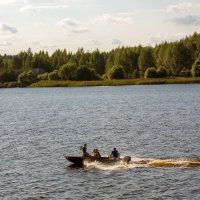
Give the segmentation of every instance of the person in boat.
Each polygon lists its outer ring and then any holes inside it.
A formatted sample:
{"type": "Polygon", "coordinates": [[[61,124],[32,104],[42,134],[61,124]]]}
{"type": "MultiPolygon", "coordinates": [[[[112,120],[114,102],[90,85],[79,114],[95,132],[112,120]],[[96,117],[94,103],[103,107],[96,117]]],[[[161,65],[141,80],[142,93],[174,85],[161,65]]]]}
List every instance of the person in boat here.
{"type": "Polygon", "coordinates": [[[90,156],[88,152],[87,154],[87,144],[85,144],[79,148],[82,150],[84,158],[85,157],[89,157],[90,156]]]}
{"type": "Polygon", "coordinates": [[[113,150],[110,155],[110,158],[120,158],[120,155],[116,148],[113,148],[113,150]]]}
{"type": "Polygon", "coordinates": [[[93,157],[98,158],[102,157],[101,156],[98,149],[94,149],[93,152],[93,157]]]}

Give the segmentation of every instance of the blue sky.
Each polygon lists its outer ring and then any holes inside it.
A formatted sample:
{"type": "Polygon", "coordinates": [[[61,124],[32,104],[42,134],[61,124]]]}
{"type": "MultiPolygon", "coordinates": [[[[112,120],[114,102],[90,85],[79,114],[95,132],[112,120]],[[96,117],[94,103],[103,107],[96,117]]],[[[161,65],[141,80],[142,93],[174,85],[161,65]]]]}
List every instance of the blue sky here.
{"type": "Polygon", "coordinates": [[[119,46],[133,46],[141,44],[144,45],[154,45],[163,41],[173,41],[194,33],[195,31],[200,32],[200,0],[183,1],[179,0],[0,0],[0,54],[15,54],[22,50],[26,50],[30,47],[35,52],[42,50],[46,50],[51,53],[59,48],[61,49],[65,48],[69,51],[75,51],[80,47],[84,47],[85,50],[91,51],[97,48],[103,51],[107,51],[119,46]]]}

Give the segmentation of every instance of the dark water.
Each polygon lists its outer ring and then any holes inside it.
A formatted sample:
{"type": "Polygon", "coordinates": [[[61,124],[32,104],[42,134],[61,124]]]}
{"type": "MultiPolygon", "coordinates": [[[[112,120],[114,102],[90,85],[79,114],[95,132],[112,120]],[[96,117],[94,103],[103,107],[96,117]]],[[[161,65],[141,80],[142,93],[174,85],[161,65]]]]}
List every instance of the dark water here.
{"type": "Polygon", "coordinates": [[[63,199],[148,199],[156,200],[175,199],[185,200],[192,199],[196,200],[200,199],[200,164],[199,160],[200,156],[200,85],[188,85],[134,86],[110,87],[64,88],[24,89],[0,89],[0,199],[4,200],[63,199]],[[99,148],[101,155],[107,155],[115,145],[120,152],[122,157],[129,154],[132,158],[132,162],[127,165],[121,164],[110,166],[97,163],[91,164],[84,168],[71,168],[69,162],[64,159],[63,154],[74,155],[81,154],[79,146],[86,142],[90,153],[94,147],[99,148]]]}

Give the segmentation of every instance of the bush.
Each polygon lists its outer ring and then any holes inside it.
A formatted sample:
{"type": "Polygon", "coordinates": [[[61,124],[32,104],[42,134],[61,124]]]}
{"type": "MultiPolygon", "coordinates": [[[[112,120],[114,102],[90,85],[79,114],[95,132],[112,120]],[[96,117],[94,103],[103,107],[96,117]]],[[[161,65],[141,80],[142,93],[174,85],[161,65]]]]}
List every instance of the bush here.
{"type": "Polygon", "coordinates": [[[193,77],[200,77],[200,56],[195,62],[192,67],[191,72],[193,77]]]}
{"type": "Polygon", "coordinates": [[[0,82],[6,82],[15,81],[16,79],[16,78],[13,71],[12,70],[2,69],[0,72],[0,82]]]}
{"type": "Polygon", "coordinates": [[[125,72],[123,66],[119,65],[120,66],[116,65],[118,66],[113,66],[113,67],[110,71],[109,75],[110,79],[124,79],[125,77],[125,72]]]}
{"type": "Polygon", "coordinates": [[[54,71],[48,74],[48,80],[59,80],[58,71],[59,70],[54,70],[54,71]]]}
{"type": "Polygon", "coordinates": [[[19,83],[17,82],[5,82],[4,85],[5,88],[12,88],[19,87],[19,83]]]}
{"type": "Polygon", "coordinates": [[[2,83],[0,83],[0,88],[4,88],[4,84],[2,83]]]}
{"type": "Polygon", "coordinates": [[[186,70],[182,70],[179,75],[181,77],[191,77],[192,76],[191,71],[186,70]]]}
{"type": "Polygon", "coordinates": [[[72,63],[68,63],[60,67],[59,72],[58,70],[58,75],[61,79],[66,80],[75,80],[76,78],[77,68],[76,64],[72,63]]]}
{"type": "Polygon", "coordinates": [[[157,76],[157,70],[153,67],[149,68],[145,71],[145,73],[144,77],[147,78],[156,78],[157,76]]]}
{"type": "Polygon", "coordinates": [[[46,72],[46,73],[40,74],[36,77],[40,80],[48,80],[48,73],[46,72]]]}
{"type": "Polygon", "coordinates": [[[19,73],[18,80],[18,81],[21,85],[22,86],[27,86],[38,81],[37,76],[36,74],[31,71],[26,72],[26,71],[24,72],[20,74],[19,73]]]}
{"type": "Polygon", "coordinates": [[[157,70],[157,77],[160,78],[164,78],[168,76],[168,72],[166,68],[164,67],[159,67],[157,70]]]}
{"type": "Polygon", "coordinates": [[[137,70],[134,70],[133,74],[133,78],[136,79],[140,77],[140,75],[139,70],[135,69],[137,70]]]}
{"type": "Polygon", "coordinates": [[[98,76],[94,69],[92,69],[86,66],[87,65],[83,65],[79,67],[78,66],[77,73],[77,80],[81,81],[88,80],[99,80],[101,79],[99,75],[98,76]]]}

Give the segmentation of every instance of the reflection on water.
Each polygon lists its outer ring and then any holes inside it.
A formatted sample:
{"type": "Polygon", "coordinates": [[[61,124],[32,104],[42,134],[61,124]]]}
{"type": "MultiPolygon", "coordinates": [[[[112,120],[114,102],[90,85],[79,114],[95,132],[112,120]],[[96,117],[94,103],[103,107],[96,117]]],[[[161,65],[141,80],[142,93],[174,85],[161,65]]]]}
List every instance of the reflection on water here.
{"type": "Polygon", "coordinates": [[[67,88],[16,89],[6,89],[0,90],[0,153],[1,157],[0,170],[0,200],[57,199],[61,200],[68,199],[86,200],[91,199],[146,199],[185,199],[200,199],[199,183],[200,179],[199,161],[200,155],[199,135],[200,125],[200,85],[190,84],[192,85],[133,86],[111,87],[67,88]],[[81,155],[79,147],[84,143],[88,143],[88,151],[92,152],[93,148],[99,148],[101,155],[109,155],[113,147],[117,147],[122,157],[129,154],[133,160],[128,164],[119,163],[113,166],[108,166],[101,163],[90,163],[84,168],[73,168],[68,166],[69,162],[62,155],[81,155]]]}

